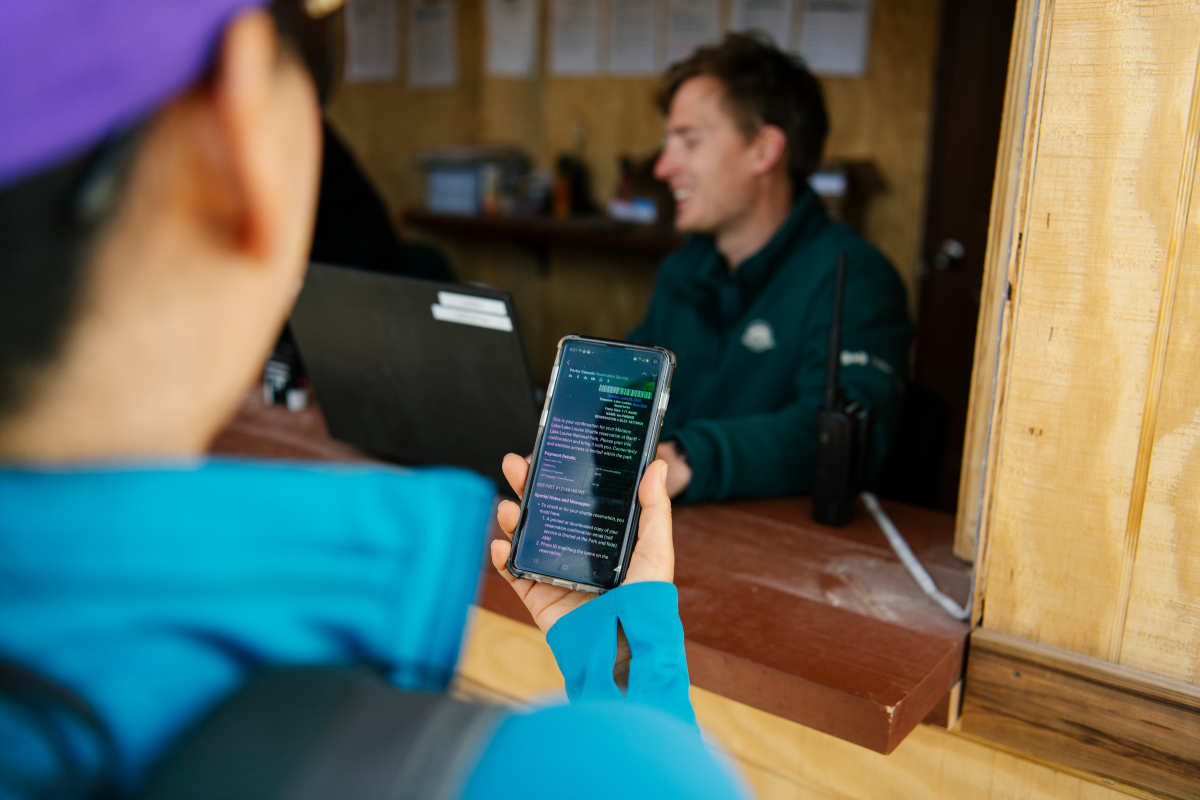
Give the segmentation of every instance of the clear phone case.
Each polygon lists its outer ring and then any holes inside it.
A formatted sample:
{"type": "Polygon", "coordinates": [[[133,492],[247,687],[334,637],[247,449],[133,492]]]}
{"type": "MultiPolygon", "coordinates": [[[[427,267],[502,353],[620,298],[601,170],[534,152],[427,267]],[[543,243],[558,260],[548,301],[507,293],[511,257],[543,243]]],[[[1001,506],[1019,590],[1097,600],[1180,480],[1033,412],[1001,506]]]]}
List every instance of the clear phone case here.
{"type": "Polygon", "coordinates": [[[670,386],[676,362],[675,354],[666,347],[637,345],[627,342],[571,334],[560,339],[539,423],[528,480],[522,496],[519,522],[514,532],[508,564],[509,572],[515,577],[563,587],[571,590],[600,594],[623,583],[637,538],[637,528],[640,516],[640,504],[635,490],[631,511],[620,549],[618,578],[611,587],[588,582],[576,582],[516,567],[515,561],[521,536],[527,523],[533,479],[537,472],[545,441],[548,415],[556,390],[565,346],[572,342],[593,343],[604,346],[615,346],[654,353],[663,359],[664,368],[653,399],[653,412],[647,427],[648,437],[636,475],[635,486],[639,484],[646,468],[654,460],[670,393],[670,386]]]}

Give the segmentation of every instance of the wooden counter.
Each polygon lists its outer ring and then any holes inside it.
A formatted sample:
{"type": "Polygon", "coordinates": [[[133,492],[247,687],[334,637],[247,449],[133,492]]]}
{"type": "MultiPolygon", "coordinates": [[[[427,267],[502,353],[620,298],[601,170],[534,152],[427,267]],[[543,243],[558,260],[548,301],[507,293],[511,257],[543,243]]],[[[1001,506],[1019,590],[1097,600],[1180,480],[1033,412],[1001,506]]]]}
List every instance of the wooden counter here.
{"type": "MultiPolygon", "coordinates": [[[[675,514],[676,574],[693,684],[722,696],[883,753],[889,753],[924,719],[945,725],[954,712],[949,697],[961,674],[968,626],[953,620],[923,595],[903,569],[871,519],[864,512],[846,529],[829,528],[811,522],[808,498],[785,498],[676,508],[675,514]]],[[[327,460],[370,460],[354,448],[330,439],[317,408],[294,414],[251,395],[232,424],[214,441],[213,452],[264,457],[327,460]]],[[[952,556],[953,518],[947,515],[885,502],[884,507],[942,589],[962,603],[969,593],[970,568],[952,556]]],[[[485,563],[480,604],[484,608],[532,625],[529,615],[504,582],[485,563]]]]}

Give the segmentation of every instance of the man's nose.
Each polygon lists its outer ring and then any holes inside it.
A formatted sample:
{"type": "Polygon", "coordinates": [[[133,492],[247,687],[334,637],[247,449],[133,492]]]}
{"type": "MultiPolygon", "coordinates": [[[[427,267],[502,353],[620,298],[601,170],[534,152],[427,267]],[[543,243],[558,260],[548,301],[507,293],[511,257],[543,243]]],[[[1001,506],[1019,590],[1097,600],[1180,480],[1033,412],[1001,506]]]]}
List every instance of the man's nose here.
{"type": "Polygon", "coordinates": [[[669,147],[662,152],[657,160],[654,167],[654,177],[662,181],[668,180],[673,171],[673,166],[669,158],[669,147]]]}

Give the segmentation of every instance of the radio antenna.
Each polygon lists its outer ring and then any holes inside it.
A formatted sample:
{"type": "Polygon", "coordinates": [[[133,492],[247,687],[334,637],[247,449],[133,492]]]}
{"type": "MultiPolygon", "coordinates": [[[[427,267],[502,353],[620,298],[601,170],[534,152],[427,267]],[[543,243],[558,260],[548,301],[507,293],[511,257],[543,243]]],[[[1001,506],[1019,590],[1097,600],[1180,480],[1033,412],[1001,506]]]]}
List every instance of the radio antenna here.
{"type": "Polygon", "coordinates": [[[834,408],[839,400],[840,390],[839,382],[842,318],[847,262],[847,256],[844,251],[837,255],[836,277],[833,310],[828,342],[828,355],[825,394],[825,407],[834,408]]]}

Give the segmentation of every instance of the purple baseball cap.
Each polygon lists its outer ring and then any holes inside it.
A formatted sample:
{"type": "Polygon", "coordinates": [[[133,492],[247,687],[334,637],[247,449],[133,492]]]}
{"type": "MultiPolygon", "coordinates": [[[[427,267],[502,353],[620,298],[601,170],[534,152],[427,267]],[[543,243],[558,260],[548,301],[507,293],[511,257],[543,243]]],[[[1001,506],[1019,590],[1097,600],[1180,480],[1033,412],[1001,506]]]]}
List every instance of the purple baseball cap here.
{"type": "Polygon", "coordinates": [[[265,5],[266,0],[0,0],[0,188],[79,154],[155,110],[196,82],[210,65],[225,28],[239,11],[265,5]]]}

